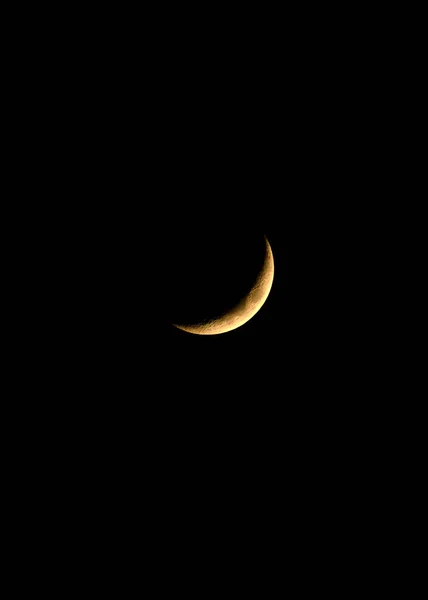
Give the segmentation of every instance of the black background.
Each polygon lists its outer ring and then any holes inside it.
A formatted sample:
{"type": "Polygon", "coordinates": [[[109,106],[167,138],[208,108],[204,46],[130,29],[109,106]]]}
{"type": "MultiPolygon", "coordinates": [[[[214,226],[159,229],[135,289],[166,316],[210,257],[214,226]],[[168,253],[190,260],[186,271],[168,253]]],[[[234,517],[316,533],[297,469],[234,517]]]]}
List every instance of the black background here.
{"type": "MultiPolygon", "coordinates": [[[[175,206],[150,211],[114,209],[107,228],[98,212],[83,245],[73,242],[69,268],[75,268],[74,277],[66,282],[66,315],[62,315],[61,326],[71,337],[68,355],[73,365],[72,384],[77,382],[80,391],[93,396],[85,410],[109,406],[118,419],[129,419],[131,429],[148,418],[174,431],[189,427],[193,433],[205,435],[207,428],[230,426],[232,431],[241,431],[241,420],[250,421],[250,431],[262,429],[264,435],[290,425],[294,418],[318,429],[319,419],[329,421],[328,415],[343,403],[337,395],[352,357],[349,353],[358,315],[348,306],[353,303],[343,274],[348,265],[336,255],[337,247],[327,250],[329,242],[325,221],[314,208],[296,209],[296,202],[284,200],[273,206],[257,193],[246,200],[248,211],[259,213],[255,219],[241,217],[241,209],[232,216],[234,197],[216,205],[218,212],[178,200],[175,206]],[[191,335],[172,327],[175,303],[182,295],[181,263],[176,259],[188,254],[203,274],[207,266],[198,254],[198,244],[215,246],[234,231],[239,241],[259,240],[265,233],[271,245],[275,263],[275,276],[272,290],[264,306],[251,321],[237,330],[216,336],[191,335]]],[[[191,277],[187,281],[197,290],[200,277],[196,272],[196,284],[191,277]]],[[[208,267],[212,267],[216,254],[213,250],[208,267]]],[[[240,259],[246,258],[244,246],[240,259]]]]}
{"type": "Polygon", "coordinates": [[[47,166],[55,174],[49,185],[64,198],[55,216],[54,234],[64,252],[55,253],[57,281],[51,305],[58,314],[56,341],[69,340],[64,364],[70,385],[93,397],[84,410],[98,416],[102,406],[111,408],[107,414],[136,427],[151,415],[159,427],[187,427],[203,435],[206,429],[232,425],[232,430],[241,431],[239,420],[248,419],[263,436],[295,423],[318,430],[320,418],[327,425],[348,369],[359,312],[354,308],[358,285],[351,285],[354,247],[348,250],[356,228],[354,207],[365,180],[360,175],[363,130],[356,132],[356,106],[346,102],[342,77],[339,84],[317,64],[318,57],[313,53],[309,60],[265,63],[238,71],[232,64],[220,72],[214,72],[206,56],[187,70],[174,63],[173,54],[163,64],[175,77],[158,68],[142,73],[137,85],[132,66],[119,65],[122,85],[112,88],[113,72],[94,71],[90,63],[83,72],[85,84],[75,88],[72,95],[56,90],[62,100],[55,105],[61,138],[68,140],[68,147],[47,166]],[[227,334],[210,337],[189,335],[171,326],[171,304],[177,244],[197,248],[205,233],[208,237],[267,235],[275,258],[275,281],[266,305],[247,325],[227,334]]]}
{"type": "Polygon", "coordinates": [[[270,486],[286,477],[301,486],[308,476],[313,487],[325,485],[327,466],[335,464],[335,475],[345,472],[363,450],[368,440],[382,417],[383,405],[371,403],[367,371],[378,368],[375,356],[378,339],[372,286],[361,266],[367,256],[366,230],[375,220],[370,204],[382,185],[371,176],[385,168],[376,149],[387,120],[384,102],[373,93],[381,67],[361,71],[357,50],[342,53],[343,40],[328,41],[320,30],[314,38],[304,22],[299,33],[275,38],[261,50],[239,47],[235,53],[199,53],[197,44],[178,54],[161,45],[138,49],[122,46],[123,60],[114,44],[98,45],[95,52],[57,56],[58,65],[46,75],[53,91],[47,95],[41,69],[32,88],[34,122],[44,129],[30,137],[41,163],[30,176],[32,187],[54,201],[35,205],[38,218],[44,212],[49,235],[38,240],[45,250],[31,294],[39,298],[48,319],[34,318],[43,333],[35,338],[33,352],[44,365],[36,374],[61,402],[46,408],[50,420],[56,415],[58,437],[72,429],[84,449],[93,444],[106,471],[120,453],[120,470],[153,469],[155,476],[182,479],[185,466],[193,474],[219,469],[232,480],[243,475],[270,478],[270,486]],[[221,336],[195,336],[179,331],[170,324],[179,233],[185,231],[184,243],[197,252],[198,236],[267,236],[275,258],[275,280],[265,306],[247,325],[221,336]],[[51,130],[48,135],[43,112],[48,113],[51,130]]]}
{"type": "MultiPolygon", "coordinates": [[[[152,39],[141,32],[141,20],[136,21],[137,33],[129,36],[129,18],[120,38],[117,27],[103,29],[99,21],[88,23],[87,44],[73,33],[63,53],[45,39],[46,57],[29,52],[17,74],[27,88],[17,99],[16,151],[28,156],[30,168],[17,174],[14,195],[31,201],[19,203],[20,222],[27,220],[31,247],[24,251],[25,270],[16,273],[25,286],[18,308],[25,331],[16,333],[16,343],[32,367],[19,369],[15,384],[29,384],[17,406],[19,432],[10,448],[15,452],[26,422],[31,446],[24,456],[36,480],[24,498],[45,497],[41,473],[45,470],[52,489],[48,509],[64,498],[72,505],[61,516],[79,525],[79,506],[91,523],[98,520],[103,540],[111,534],[109,509],[120,520],[130,514],[130,531],[138,521],[170,529],[165,537],[156,534],[159,544],[174,537],[179,556],[188,522],[194,523],[203,541],[210,540],[209,526],[220,531],[222,550],[232,537],[249,542],[260,532],[271,532],[276,539],[257,548],[271,547],[277,561],[284,562],[276,547],[284,544],[307,578],[306,553],[324,557],[335,524],[340,536],[331,542],[339,549],[355,539],[351,527],[367,533],[363,552],[382,518],[389,537],[395,534],[386,509],[395,490],[384,500],[377,493],[386,477],[402,463],[403,429],[392,422],[399,421],[406,392],[394,400],[396,375],[391,360],[398,342],[389,294],[377,294],[388,270],[393,271],[391,297],[401,285],[390,251],[379,234],[387,228],[391,194],[384,183],[399,180],[385,148],[394,149],[396,122],[390,99],[396,92],[380,93],[389,68],[395,77],[399,57],[389,57],[389,46],[382,46],[377,54],[368,50],[368,27],[350,34],[353,17],[327,29],[310,8],[298,22],[289,16],[278,22],[279,31],[272,36],[271,24],[246,30],[249,43],[233,32],[234,49],[228,49],[217,35],[203,52],[201,40],[183,39],[165,44],[164,20],[152,39]],[[235,238],[245,260],[253,239],[269,238],[276,264],[272,291],[259,313],[243,327],[220,336],[193,336],[172,327],[177,291],[182,292],[181,255],[198,259],[201,274],[215,270],[217,240],[235,238]],[[213,247],[209,270],[197,250],[205,243],[213,247]]],[[[388,28],[383,20],[372,32],[388,28]]],[[[220,254],[222,268],[232,267],[220,254]]]]}

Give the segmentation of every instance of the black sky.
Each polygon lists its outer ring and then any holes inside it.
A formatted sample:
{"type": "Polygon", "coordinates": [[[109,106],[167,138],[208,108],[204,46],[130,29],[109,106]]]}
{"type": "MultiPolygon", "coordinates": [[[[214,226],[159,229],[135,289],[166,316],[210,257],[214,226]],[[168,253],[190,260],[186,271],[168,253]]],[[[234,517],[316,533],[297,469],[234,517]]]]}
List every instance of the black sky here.
{"type": "Polygon", "coordinates": [[[268,440],[284,440],[283,430],[295,439],[320,440],[343,408],[342,395],[354,394],[358,386],[354,365],[361,359],[352,340],[361,322],[357,299],[368,292],[354,281],[348,240],[353,237],[367,187],[367,146],[364,142],[366,122],[361,104],[356,105],[350,73],[351,58],[326,47],[323,56],[297,36],[282,49],[267,48],[268,59],[224,60],[191,52],[192,61],[171,53],[147,61],[102,62],[104,70],[87,63],[74,95],[56,103],[63,138],[69,141],[68,157],[58,154],[54,190],[60,194],[62,219],[54,231],[67,250],[56,258],[63,283],[55,286],[53,305],[60,306],[57,337],[67,341],[67,383],[94,397],[86,407],[98,416],[108,407],[109,414],[127,427],[154,427],[163,432],[220,432],[230,423],[233,431],[268,440]],[[187,232],[183,243],[188,244],[194,232],[200,236],[267,235],[275,258],[275,280],[267,303],[251,321],[236,331],[217,336],[193,336],[171,327],[171,288],[180,232],[187,232]]]}
{"type": "MultiPolygon", "coordinates": [[[[376,486],[388,466],[395,473],[402,456],[392,457],[385,430],[402,446],[402,431],[388,423],[390,412],[400,415],[409,393],[394,396],[395,372],[385,347],[395,337],[395,317],[388,298],[376,295],[387,265],[394,273],[394,287],[402,285],[386,245],[375,258],[367,237],[380,238],[391,203],[385,184],[396,179],[384,145],[394,146],[396,116],[391,99],[397,96],[396,59],[390,57],[390,44],[380,43],[377,57],[368,46],[368,23],[375,39],[390,25],[366,15],[364,27],[334,9],[321,20],[313,7],[303,6],[301,18],[269,16],[265,24],[245,25],[243,16],[231,25],[229,48],[221,26],[204,45],[206,27],[201,18],[189,37],[173,18],[168,32],[162,17],[155,28],[149,19],[127,16],[122,27],[102,25],[100,10],[91,24],[81,13],[62,50],[36,29],[37,45],[46,44],[45,57],[26,49],[24,62],[32,76],[15,69],[25,86],[18,119],[5,116],[17,130],[15,143],[30,157],[31,169],[19,169],[14,200],[34,236],[25,257],[32,275],[16,273],[26,283],[19,310],[31,325],[15,339],[32,361],[31,372],[19,364],[16,383],[29,382],[29,391],[12,400],[19,412],[18,431],[26,418],[35,440],[26,455],[45,443],[48,459],[35,463],[36,475],[53,459],[57,461],[49,476],[54,493],[30,486],[23,497],[39,496],[48,508],[64,496],[74,504],[60,515],[60,526],[81,506],[92,523],[112,498],[115,505],[100,526],[110,536],[110,514],[125,518],[133,501],[137,507],[128,530],[135,533],[135,523],[162,525],[195,523],[199,534],[211,543],[207,525],[227,524],[220,548],[228,546],[237,522],[242,523],[242,540],[253,538],[254,525],[273,534],[274,542],[257,546],[273,548],[282,573],[287,562],[281,544],[302,564],[303,578],[318,580],[306,566],[305,551],[328,557],[335,573],[336,564],[326,552],[333,520],[342,534],[335,547],[355,538],[348,525],[364,525],[364,508],[377,522],[364,539],[363,557],[395,488],[384,503],[375,504],[376,486]],[[188,335],[172,326],[178,287],[198,284],[199,274],[232,267],[222,257],[218,268],[214,250],[208,267],[198,255],[199,246],[236,238],[241,260],[247,259],[246,245],[266,234],[275,258],[275,278],[267,302],[248,324],[221,336],[188,335]],[[184,256],[197,259],[201,270],[180,277],[184,256]],[[104,478],[100,498],[89,511],[90,489],[104,478]],[[388,67],[395,85],[383,96],[378,91],[388,67]],[[289,530],[294,529],[299,545],[290,545],[289,530]],[[374,211],[380,197],[386,205],[374,211]],[[22,181],[31,189],[21,193],[22,181]]],[[[63,26],[58,19],[50,28],[63,39],[63,26]]],[[[187,530],[174,538],[181,554],[187,530]]],[[[161,545],[172,536],[156,535],[161,545]]],[[[10,450],[21,445],[17,435],[10,450]]],[[[397,198],[400,207],[409,192],[397,198]]]]}
{"type": "Polygon", "coordinates": [[[66,286],[74,307],[71,316],[74,354],[78,364],[111,400],[119,394],[132,412],[151,410],[179,417],[198,411],[214,411],[215,420],[240,419],[244,414],[270,421],[274,427],[284,422],[289,411],[303,412],[308,402],[317,415],[324,380],[339,382],[344,358],[339,341],[349,324],[349,316],[344,314],[342,276],[343,261],[337,264],[340,248],[331,246],[336,222],[322,198],[328,190],[333,197],[341,180],[326,160],[312,160],[313,148],[305,149],[295,120],[302,121],[303,115],[289,112],[294,134],[278,143],[276,130],[269,129],[266,135],[256,134],[249,148],[243,143],[231,149],[226,126],[235,127],[233,116],[225,120],[221,136],[214,136],[207,113],[202,121],[206,139],[196,143],[191,135],[181,138],[187,153],[153,155],[150,144],[142,151],[141,170],[130,175],[128,162],[116,152],[95,165],[104,177],[102,194],[72,209],[75,228],[69,259],[77,284],[66,286]],[[245,259],[245,242],[266,235],[272,247],[275,263],[275,280],[267,303],[249,323],[234,331],[217,336],[192,336],[171,326],[171,302],[177,286],[177,256],[198,251],[198,244],[235,237],[243,242],[241,259],[245,259]],[[114,169],[109,168],[113,158],[119,158],[114,169]]]}

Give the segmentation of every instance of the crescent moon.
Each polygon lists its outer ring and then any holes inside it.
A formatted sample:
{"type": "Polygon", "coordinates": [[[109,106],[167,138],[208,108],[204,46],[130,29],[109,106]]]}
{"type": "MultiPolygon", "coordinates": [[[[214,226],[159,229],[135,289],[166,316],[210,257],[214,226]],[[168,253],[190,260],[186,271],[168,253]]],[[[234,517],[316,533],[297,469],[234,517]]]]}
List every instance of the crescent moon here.
{"type": "Polygon", "coordinates": [[[274,261],[272,249],[266,237],[265,238],[265,259],[261,270],[253,286],[247,295],[234,307],[231,310],[217,318],[199,323],[188,325],[174,324],[175,327],[189,333],[201,335],[213,335],[225,333],[231,331],[240,327],[249,321],[262,307],[266,301],[270,293],[273,284],[274,274],[274,261]]]}

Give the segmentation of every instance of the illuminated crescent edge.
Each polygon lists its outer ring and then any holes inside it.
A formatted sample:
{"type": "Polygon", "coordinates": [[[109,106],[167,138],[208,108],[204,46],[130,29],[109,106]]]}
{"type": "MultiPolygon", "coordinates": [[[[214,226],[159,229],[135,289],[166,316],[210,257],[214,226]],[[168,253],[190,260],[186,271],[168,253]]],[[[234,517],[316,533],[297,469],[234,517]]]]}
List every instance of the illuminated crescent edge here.
{"type": "Polygon", "coordinates": [[[226,313],[213,319],[199,323],[190,325],[174,324],[174,326],[186,332],[201,335],[213,335],[225,333],[231,331],[240,327],[249,321],[262,307],[266,301],[270,293],[273,284],[274,274],[274,261],[271,246],[265,236],[266,247],[265,258],[263,266],[253,286],[248,294],[234,307],[226,313]]]}

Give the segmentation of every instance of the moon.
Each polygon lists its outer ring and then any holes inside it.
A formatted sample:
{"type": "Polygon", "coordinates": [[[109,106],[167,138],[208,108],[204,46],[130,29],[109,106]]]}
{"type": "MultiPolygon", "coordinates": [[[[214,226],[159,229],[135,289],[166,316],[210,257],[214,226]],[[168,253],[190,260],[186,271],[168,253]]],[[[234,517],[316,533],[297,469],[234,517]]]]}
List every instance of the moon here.
{"type": "Polygon", "coordinates": [[[198,323],[192,324],[179,324],[173,323],[175,327],[186,332],[199,335],[214,335],[226,333],[240,327],[246,323],[256,315],[265,303],[270,293],[273,284],[274,276],[274,261],[272,249],[266,237],[265,238],[265,255],[263,265],[250,291],[229,311],[215,318],[198,323]]]}

